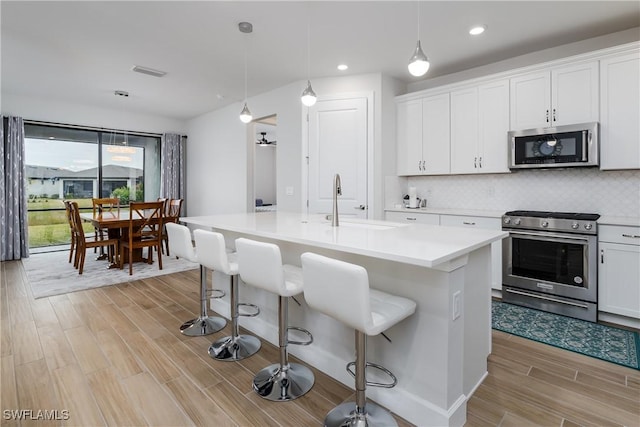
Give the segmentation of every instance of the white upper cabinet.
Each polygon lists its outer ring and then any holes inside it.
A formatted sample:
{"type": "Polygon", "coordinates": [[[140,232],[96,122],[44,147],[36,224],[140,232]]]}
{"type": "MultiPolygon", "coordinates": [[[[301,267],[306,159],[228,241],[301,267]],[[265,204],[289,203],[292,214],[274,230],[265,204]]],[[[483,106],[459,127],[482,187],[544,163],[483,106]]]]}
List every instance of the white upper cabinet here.
{"type": "Polygon", "coordinates": [[[422,163],[422,99],[399,102],[396,105],[397,156],[397,175],[418,175],[422,173],[421,169],[422,163]]]}
{"type": "Polygon", "coordinates": [[[450,170],[450,156],[449,152],[450,142],[449,115],[449,94],[397,102],[396,106],[397,130],[397,175],[429,175],[448,174],[450,170]]]}
{"type": "Polygon", "coordinates": [[[637,50],[633,53],[602,59],[600,63],[601,109],[600,136],[601,162],[601,169],[605,170],[618,169],[640,169],[640,127],[639,123],[640,111],[640,51],[637,50]]]}
{"type": "Polygon", "coordinates": [[[423,98],[423,155],[422,174],[429,175],[449,174],[450,170],[450,106],[449,93],[430,97],[423,98]]]}
{"type": "Polygon", "coordinates": [[[590,61],[517,76],[510,79],[511,106],[511,130],[552,127],[563,125],[599,121],[599,96],[598,61],[590,61]]]}
{"type": "Polygon", "coordinates": [[[509,80],[503,80],[452,92],[451,93],[451,174],[494,173],[508,172],[508,146],[507,133],[509,129],[509,80]]]}

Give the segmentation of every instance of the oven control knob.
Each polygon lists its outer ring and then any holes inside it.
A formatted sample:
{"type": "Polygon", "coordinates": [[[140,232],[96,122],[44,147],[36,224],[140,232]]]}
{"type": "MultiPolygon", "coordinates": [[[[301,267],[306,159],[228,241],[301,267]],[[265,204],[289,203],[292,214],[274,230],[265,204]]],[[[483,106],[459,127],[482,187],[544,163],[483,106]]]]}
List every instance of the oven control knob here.
{"type": "Polygon", "coordinates": [[[573,222],[571,226],[572,230],[573,228],[574,230],[579,228],[579,224],[577,222],[573,222]]]}
{"type": "Polygon", "coordinates": [[[545,228],[548,227],[549,224],[548,221],[542,221],[541,226],[545,228]]]}
{"type": "Polygon", "coordinates": [[[586,223],[584,226],[585,229],[587,230],[591,230],[592,228],[592,224],[590,223],[586,223]]]}
{"type": "Polygon", "coordinates": [[[520,218],[516,218],[514,221],[515,226],[516,225],[520,225],[521,224],[521,220],[520,218]]]}
{"type": "Polygon", "coordinates": [[[504,224],[510,224],[511,222],[511,218],[507,217],[505,217],[504,220],[504,224]]]}

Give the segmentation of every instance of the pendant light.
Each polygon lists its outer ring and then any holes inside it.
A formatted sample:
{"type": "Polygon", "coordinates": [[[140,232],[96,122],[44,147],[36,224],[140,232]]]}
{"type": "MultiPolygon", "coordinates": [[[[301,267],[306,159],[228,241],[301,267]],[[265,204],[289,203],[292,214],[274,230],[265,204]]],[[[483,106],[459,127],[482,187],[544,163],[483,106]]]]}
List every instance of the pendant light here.
{"type": "MultiPolygon", "coordinates": [[[[245,88],[245,95],[244,106],[240,114],[240,119],[244,124],[251,122],[252,118],[252,115],[247,105],[247,53],[246,42],[245,45],[245,55],[244,60],[245,74],[244,78],[245,88]]],[[[238,24],[238,26],[240,31],[247,34],[252,32],[252,24],[248,22],[242,22],[238,24]]]]}
{"type": "Polygon", "coordinates": [[[427,57],[424,53],[421,47],[420,36],[420,2],[418,2],[418,39],[415,51],[409,61],[408,68],[411,75],[418,77],[423,76],[428,70],[430,65],[429,61],[427,57]]]}
{"type": "Polygon", "coordinates": [[[307,75],[308,79],[307,82],[307,86],[302,93],[301,100],[304,105],[308,107],[312,106],[316,103],[317,97],[311,86],[309,77],[310,73],[310,25],[308,22],[307,35],[307,75]]]}

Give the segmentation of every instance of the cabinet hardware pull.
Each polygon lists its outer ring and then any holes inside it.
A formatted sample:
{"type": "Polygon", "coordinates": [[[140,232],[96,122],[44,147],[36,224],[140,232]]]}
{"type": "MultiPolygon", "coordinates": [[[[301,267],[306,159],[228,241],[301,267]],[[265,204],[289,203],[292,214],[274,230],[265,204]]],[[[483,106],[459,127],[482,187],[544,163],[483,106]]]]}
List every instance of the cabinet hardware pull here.
{"type": "Polygon", "coordinates": [[[557,121],[556,114],[556,110],[554,107],[553,112],[553,119],[552,117],[553,122],[556,122],[557,121]]]}
{"type": "Polygon", "coordinates": [[[410,221],[414,221],[418,219],[415,217],[406,217],[406,219],[410,221]]]}
{"type": "Polygon", "coordinates": [[[422,162],[423,166],[421,167],[423,167],[423,171],[426,171],[426,160],[423,160],[422,162]]]}
{"type": "Polygon", "coordinates": [[[600,253],[600,261],[602,265],[604,262],[604,250],[601,250],[600,253]]]}
{"type": "Polygon", "coordinates": [[[482,158],[480,155],[479,160],[479,168],[482,168],[482,158]]]}
{"type": "Polygon", "coordinates": [[[549,120],[549,111],[547,108],[546,113],[546,121],[548,124],[549,120]]]}
{"type": "Polygon", "coordinates": [[[622,237],[633,238],[640,238],[640,235],[634,235],[626,234],[622,234],[622,237]]]}
{"type": "Polygon", "coordinates": [[[477,168],[477,157],[474,157],[474,168],[477,168]]]}
{"type": "Polygon", "coordinates": [[[463,224],[466,225],[476,225],[476,223],[474,222],[463,221],[463,224]]]}

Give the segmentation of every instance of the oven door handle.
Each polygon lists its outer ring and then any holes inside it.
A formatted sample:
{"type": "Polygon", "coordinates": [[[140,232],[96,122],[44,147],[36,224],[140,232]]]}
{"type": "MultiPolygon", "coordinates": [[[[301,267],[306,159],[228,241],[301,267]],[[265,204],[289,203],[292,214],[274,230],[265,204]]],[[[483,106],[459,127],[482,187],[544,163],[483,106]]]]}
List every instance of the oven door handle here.
{"type": "Polygon", "coordinates": [[[510,237],[516,237],[521,236],[525,238],[529,238],[533,237],[537,240],[552,242],[569,243],[588,245],[589,241],[587,238],[578,236],[562,235],[546,232],[541,233],[533,232],[515,231],[510,231],[510,237]]]}
{"type": "Polygon", "coordinates": [[[584,304],[581,304],[561,299],[529,293],[507,288],[505,290],[506,292],[528,297],[530,297],[562,304],[569,305],[585,309],[588,309],[588,305],[584,304]]]}

